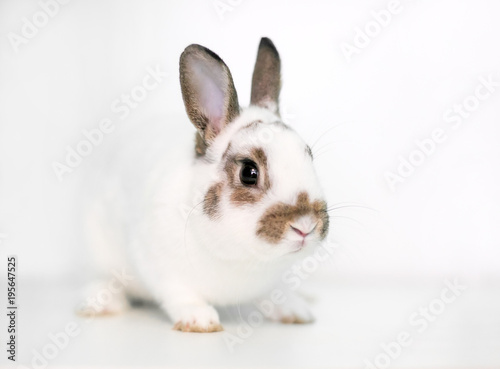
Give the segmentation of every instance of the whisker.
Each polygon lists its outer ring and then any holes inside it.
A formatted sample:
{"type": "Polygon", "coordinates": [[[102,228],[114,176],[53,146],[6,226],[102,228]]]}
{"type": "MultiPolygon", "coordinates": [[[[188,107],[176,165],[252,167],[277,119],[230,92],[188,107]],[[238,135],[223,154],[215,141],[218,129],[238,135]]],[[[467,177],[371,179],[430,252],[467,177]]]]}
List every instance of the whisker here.
{"type": "Polygon", "coordinates": [[[320,147],[316,150],[315,148],[314,152],[311,148],[312,153],[314,158],[316,158],[326,153],[334,150],[338,147],[334,146],[332,148],[332,145],[343,142],[347,142],[345,141],[341,141],[337,140],[335,141],[329,142],[320,147]]]}
{"type": "Polygon", "coordinates": [[[337,124],[323,132],[314,142],[311,146],[311,151],[314,147],[321,139],[323,137],[328,133],[334,129],[339,127],[340,126],[346,124],[344,123],[339,123],[337,124]]]}
{"type": "MultiPolygon", "coordinates": [[[[349,142],[353,142],[349,140],[334,140],[336,141],[331,141],[326,143],[322,146],[318,148],[316,152],[313,151],[313,148],[311,148],[313,155],[315,155],[320,152],[323,152],[323,150],[332,145],[340,143],[349,142]]],[[[330,149],[326,150],[329,151],[329,150],[330,149]]]]}
{"type": "Polygon", "coordinates": [[[365,228],[365,225],[355,219],[354,219],[350,217],[342,216],[330,215],[331,218],[342,218],[350,220],[356,223],[360,226],[364,228],[365,228]]]}
{"type": "MultiPolygon", "coordinates": [[[[319,147],[317,152],[320,152],[321,150],[338,142],[339,141],[330,141],[332,142],[325,143],[323,146],[319,147]]],[[[313,156],[315,153],[316,152],[313,152],[313,156]]]]}
{"type": "Polygon", "coordinates": [[[377,212],[379,212],[379,211],[373,208],[361,205],[342,205],[340,206],[334,205],[331,207],[329,207],[325,210],[328,212],[344,208],[360,208],[377,212]]]}
{"type": "Polygon", "coordinates": [[[326,151],[316,152],[318,153],[313,153],[314,158],[316,159],[325,154],[326,152],[327,154],[329,150],[324,150],[326,151]]]}
{"type": "MultiPolygon", "coordinates": [[[[313,152],[313,156],[315,159],[321,156],[330,152],[334,152],[332,151],[336,149],[336,147],[324,148],[329,145],[328,144],[318,149],[318,151],[317,152],[313,152]]],[[[336,141],[336,142],[329,143],[332,144],[340,142],[341,141],[336,141]]]]}

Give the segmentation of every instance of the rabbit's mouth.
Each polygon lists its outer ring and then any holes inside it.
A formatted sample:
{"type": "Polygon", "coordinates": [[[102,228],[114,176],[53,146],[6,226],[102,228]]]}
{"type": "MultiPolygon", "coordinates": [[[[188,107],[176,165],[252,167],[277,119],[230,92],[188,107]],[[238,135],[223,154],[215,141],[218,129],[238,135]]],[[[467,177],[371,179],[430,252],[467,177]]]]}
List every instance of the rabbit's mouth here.
{"type": "Polygon", "coordinates": [[[310,237],[305,237],[299,240],[295,238],[293,240],[289,238],[289,241],[291,245],[291,249],[290,253],[295,254],[300,252],[305,249],[308,249],[312,244],[316,244],[317,242],[316,237],[312,236],[310,237]]]}
{"type": "Polygon", "coordinates": [[[292,251],[290,253],[294,254],[298,253],[304,249],[306,245],[306,241],[304,240],[300,241],[296,241],[296,243],[297,247],[292,251]]]}

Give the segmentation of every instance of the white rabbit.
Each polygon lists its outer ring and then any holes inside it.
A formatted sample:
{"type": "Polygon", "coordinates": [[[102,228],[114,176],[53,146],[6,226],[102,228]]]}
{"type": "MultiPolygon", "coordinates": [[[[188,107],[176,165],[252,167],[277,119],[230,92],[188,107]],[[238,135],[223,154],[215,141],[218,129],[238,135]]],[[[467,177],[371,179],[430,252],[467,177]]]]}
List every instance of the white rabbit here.
{"type": "MultiPolygon", "coordinates": [[[[126,295],[150,296],[159,303],[175,324],[173,328],[181,331],[210,332],[222,330],[215,306],[254,302],[264,298],[282,283],[282,275],[291,265],[316,249],[327,236],[329,221],[326,204],[314,168],[311,150],[293,129],[282,122],[279,115],[280,69],[280,56],[270,39],[264,37],[260,43],[252,82],[251,105],[241,109],[229,69],[215,53],[199,45],[189,45],[180,57],[180,82],[187,115],[197,130],[195,142],[176,137],[178,147],[143,141],[143,145],[157,148],[154,156],[140,150],[120,153],[130,165],[114,168],[118,175],[108,190],[104,200],[93,206],[87,224],[92,228],[93,246],[99,250],[101,278],[108,284],[96,284],[92,289],[110,288],[110,281],[114,282],[113,293],[108,293],[104,304],[89,303],[98,314],[120,311],[127,306],[126,295]],[[138,164],[132,165],[142,154],[148,158],[138,164]]],[[[286,300],[276,308],[269,318],[287,323],[305,323],[313,320],[305,303],[283,287],[286,300]]]]}

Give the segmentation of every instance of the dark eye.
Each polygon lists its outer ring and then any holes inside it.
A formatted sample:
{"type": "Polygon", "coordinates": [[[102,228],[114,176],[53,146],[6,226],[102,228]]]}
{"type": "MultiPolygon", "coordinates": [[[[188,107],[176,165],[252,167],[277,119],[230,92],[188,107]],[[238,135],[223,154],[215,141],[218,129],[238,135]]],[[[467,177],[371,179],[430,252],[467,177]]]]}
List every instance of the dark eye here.
{"type": "Polygon", "coordinates": [[[249,186],[253,186],[257,184],[258,180],[258,171],[257,167],[255,163],[250,161],[247,161],[243,162],[242,167],[240,173],[240,181],[245,185],[249,186]]]}

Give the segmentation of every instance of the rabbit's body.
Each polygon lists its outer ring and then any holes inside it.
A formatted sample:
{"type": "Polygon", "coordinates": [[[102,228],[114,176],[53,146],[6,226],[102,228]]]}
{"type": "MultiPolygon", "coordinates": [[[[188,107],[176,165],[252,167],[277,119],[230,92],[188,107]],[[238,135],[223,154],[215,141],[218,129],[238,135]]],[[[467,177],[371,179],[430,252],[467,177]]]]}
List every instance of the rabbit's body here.
{"type": "MultiPolygon", "coordinates": [[[[132,164],[116,168],[104,201],[91,214],[89,225],[97,236],[93,244],[101,255],[101,269],[104,274],[125,268],[133,278],[123,291],[143,297],[149,296],[160,303],[176,324],[175,329],[187,331],[220,331],[218,314],[212,306],[245,303],[269,297],[276,288],[286,297],[287,302],[275,308],[269,317],[290,322],[306,322],[312,320],[305,306],[285,288],[278,288],[284,272],[295,261],[313,251],[326,236],[328,225],[326,206],[314,172],[310,150],[298,135],[279,119],[277,102],[279,78],[279,57],[270,40],[262,39],[254,77],[251,107],[240,109],[228,67],[214,54],[199,46],[189,46],[181,58],[181,85],[188,115],[198,130],[195,148],[192,137],[177,136],[175,148],[162,144],[160,136],[146,143],[147,151],[139,146],[123,150],[121,162],[132,164]],[[147,164],[138,158],[147,157],[147,164]]],[[[121,295],[115,299],[117,310],[126,303],[121,295]]]]}

